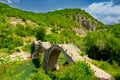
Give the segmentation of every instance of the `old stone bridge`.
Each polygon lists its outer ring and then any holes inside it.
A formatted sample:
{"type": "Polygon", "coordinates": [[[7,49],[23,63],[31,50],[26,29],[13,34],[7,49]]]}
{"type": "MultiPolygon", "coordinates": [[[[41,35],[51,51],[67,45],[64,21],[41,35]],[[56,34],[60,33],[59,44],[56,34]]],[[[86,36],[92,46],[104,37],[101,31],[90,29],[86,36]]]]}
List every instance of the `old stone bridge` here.
{"type": "Polygon", "coordinates": [[[58,58],[61,52],[61,54],[64,54],[65,58],[66,58],[68,63],[75,62],[80,60],[81,61],[86,60],[86,61],[94,71],[96,76],[97,77],[101,79],[101,80],[105,79],[106,80],[114,80],[114,79],[111,75],[99,68],[92,64],[88,61],[90,59],[86,56],[87,57],[80,56],[81,51],[80,50],[80,49],[75,46],[71,44],[58,44],[52,45],[48,42],[34,41],[33,40],[32,46],[33,50],[32,53],[31,57],[32,55],[32,59],[38,59],[38,57],[39,53],[43,53],[44,55],[44,68],[46,71],[50,70],[56,65],[57,65],[58,58]]]}
{"type": "Polygon", "coordinates": [[[44,66],[45,70],[50,70],[57,64],[58,58],[61,52],[62,53],[63,53],[66,58],[68,63],[75,62],[79,60],[83,60],[83,58],[78,54],[81,52],[80,49],[79,49],[73,45],[71,44],[57,44],[50,46],[52,45],[48,42],[34,41],[32,45],[33,45],[34,49],[32,56],[32,59],[38,59],[38,54],[41,53],[39,52],[44,53],[44,66]]]}

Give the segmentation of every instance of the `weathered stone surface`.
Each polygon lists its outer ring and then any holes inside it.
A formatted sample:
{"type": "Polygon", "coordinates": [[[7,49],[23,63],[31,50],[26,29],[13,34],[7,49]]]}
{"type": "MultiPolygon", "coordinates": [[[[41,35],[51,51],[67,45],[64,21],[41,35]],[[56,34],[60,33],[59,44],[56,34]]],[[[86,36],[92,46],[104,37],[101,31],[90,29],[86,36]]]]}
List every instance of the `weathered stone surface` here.
{"type": "MultiPolygon", "coordinates": [[[[93,70],[96,77],[97,77],[101,80],[115,80],[111,75],[101,69],[97,67],[88,61],[90,60],[87,56],[85,57],[80,56],[81,51],[75,46],[71,44],[58,44],[52,45],[48,42],[34,41],[32,46],[35,46],[33,47],[34,49],[33,54],[31,55],[35,55],[37,54],[38,56],[39,52],[43,52],[44,54],[44,68],[46,71],[50,70],[56,66],[57,66],[57,70],[59,68],[58,65],[58,63],[57,63],[60,52],[62,52],[66,58],[68,63],[75,62],[81,60],[85,60],[90,66],[93,70]]],[[[35,57],[31,57],[34,59],[35,59],[35,57]]]]}
{"type": "Polygon", "coordinates": [[[57,62],[60,52],[62,52],[66,58],[68,62],[68,63],[75,62],[81,59],[82,60],[84,59],[80,56],[79,55],[80,51],[81,52],[78,48],[71,44],[57,44],[50,46],[52,45],[48,42],[34,41],[33,44],[34,48],[35,48],[32,54],[32,59],[38,59],[38,56],[39,52],[43,52],[44,54],[44,66],[45,70],[51,70],[57,63],[57,62]]]}
{"type": "Polygon", "coordinates": [[[87,28],[86,29],[93,31],[95,31],[96,27],[95,23],[88,20],[90,18],[86,17],[82,17],[82,14],[81,16],[78,12],[78,14],[76,14],[76,19],[78,23],[83,25],[87,28]]]}

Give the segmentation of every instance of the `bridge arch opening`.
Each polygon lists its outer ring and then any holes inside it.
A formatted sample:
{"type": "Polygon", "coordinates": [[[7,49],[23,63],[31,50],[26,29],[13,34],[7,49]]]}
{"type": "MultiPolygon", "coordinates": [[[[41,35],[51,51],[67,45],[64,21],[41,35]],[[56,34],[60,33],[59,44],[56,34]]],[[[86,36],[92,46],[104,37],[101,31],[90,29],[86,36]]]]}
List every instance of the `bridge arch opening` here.
{"type": "Polygon", "coordinates": [[[67,55],[66,51],[64,49],[57,45],[53,46],[52,45],[51,51],[49,51],[48,59],[47,66],[47,70],[51,70],[54,69],[58,70],[60,66],[61,67],[66,65],[65,64],[71,63],[74,61],[68,56],[70,55],[67,55]]]}
{"type": "MultiPolygon", "coordinates": [[[[31,56],[33,61],[33,64],[36,66],[34,63],[35,61],[35,63],[39,60],[41,59],[42,60],[43,60],[44,66],[44,68],[46,71],[51,70],[54,68],[55,68],[55,65],[57,70],[58,68],[57,64],[60,62],[61,54],[63,58],[61,59],[65,60],[65,63],[69,63],[74,62],[72,58],[73,57],[69,57],[71,56],[67,50],[68,49],[61,48],[64,46],[60,45],[57,45],[57,44],[50,46],[52,47],[46,48],[43,44],[42,46],[42,42],[40,41],[34,41],[33,44],[33,48],[31,49],[34,49],[30,52],[32,52],[31,56]],[[42,59],[40,58],[39,59],[39,54],[40,56],[42,53],[42,57],[41,55],[42,58],[42,59]],[[37,58],[37,61],[36,60],[37,58]]],[[[42,63],[40,62],[37,63],[41,63],[39,65],[42,63]]]]}

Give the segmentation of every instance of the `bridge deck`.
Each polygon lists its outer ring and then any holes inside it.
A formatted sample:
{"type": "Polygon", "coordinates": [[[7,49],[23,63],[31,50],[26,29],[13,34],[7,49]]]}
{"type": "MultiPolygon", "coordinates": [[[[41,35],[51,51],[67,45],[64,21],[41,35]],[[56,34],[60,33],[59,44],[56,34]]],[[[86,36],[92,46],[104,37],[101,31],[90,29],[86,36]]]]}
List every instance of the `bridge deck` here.
{"type": "MultiPolygon", "coordinates": [[[[58,55],[60,51],[63,53],[68,61],[72,61],[75,62],[81,60],[86,60],[86,61],[94,71],[96,76],[97,77],[101,79],[99,80],[115,80],[111,75],[101,69],[94,65],[90,62],[88,60],[89,58],[88,57],[86,58],[82,56],[80,56],[81,50],[75,46],[71,44],[60,44],[52,45],[48,42],[41,42],[41,40],[38,44],[34,43],[35,44],[34,47],[35,45],[35,50],[39,49],[38,48],[38,45],[43,47],[43,48],[46,50],[42,52],[44,52],[44,57],[45,55],[44,59],[45,61],[44,62],[46,65],[46,70],[47,68],[51,69],[51,66],[52,68],[55,64],[59,55],[58,55]]],[[[38,52],[37,50],[36,52],[38,52]]]]}

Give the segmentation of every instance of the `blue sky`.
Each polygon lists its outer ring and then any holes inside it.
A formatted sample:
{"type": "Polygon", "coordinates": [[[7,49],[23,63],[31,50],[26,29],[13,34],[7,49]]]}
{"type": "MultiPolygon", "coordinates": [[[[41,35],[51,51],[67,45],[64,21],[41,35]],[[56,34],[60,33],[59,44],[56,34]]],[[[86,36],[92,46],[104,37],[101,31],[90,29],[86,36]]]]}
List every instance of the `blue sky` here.
{"type": "Polygon", "coordinates": [[[53,11],[58,9],[71,8],[80,8],[84,9],[88,12],[93,16],[99,20],[106,24],[117,23],[119,22],[120,18],[120,0],[0,0],[2,2],[9,4],[11,6],[25,10],[29,11],[38,12],[44,12],[53,11]]]}

